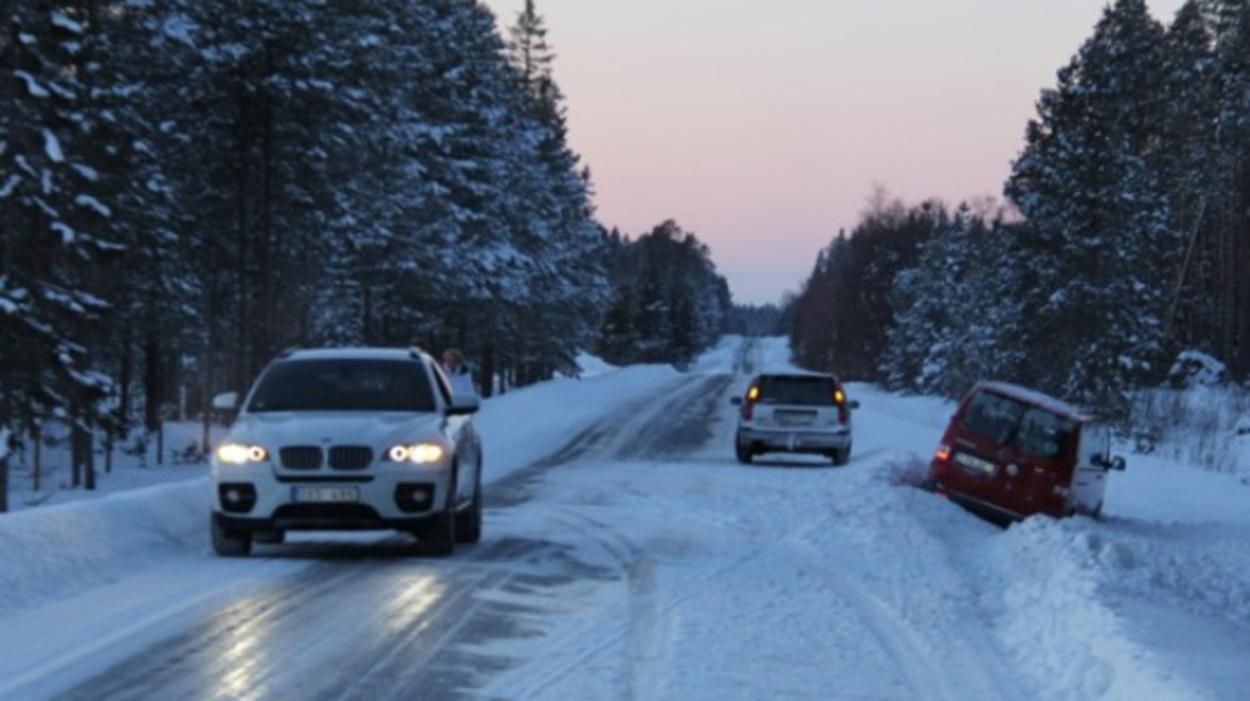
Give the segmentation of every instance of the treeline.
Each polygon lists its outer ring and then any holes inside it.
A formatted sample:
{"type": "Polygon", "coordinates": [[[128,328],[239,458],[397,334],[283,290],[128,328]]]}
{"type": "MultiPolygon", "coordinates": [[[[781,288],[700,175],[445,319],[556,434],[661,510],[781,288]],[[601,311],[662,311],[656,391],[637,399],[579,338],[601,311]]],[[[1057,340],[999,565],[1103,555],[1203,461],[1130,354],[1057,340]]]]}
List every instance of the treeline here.
{"type": "Polygon", "coordinates": [[[603,260],[610,242],[593,217],[588,173],[566,143],[565,114],[541,20],[530,4],[505,43],[488,8],[470,0],[167,0],[157,3],[116,0],[30,1],[4,4],[0,29],[0,434],[36,437],[49,419],[119,435],[136,422],[155,430],[163,409],[185,392],[191,414],[204,410],[215,392],[245,388],[264,363],[286,347],[331,344],[406,345],[416,336],[433,347],[459,345],[480,362],[484,375],[523,380],[571,366],[576,348],[593,344],[610,291],[603,260]]]}
{"type": "Polygon", "coordinates": [[[1091,37],[1058,76],[1058,86],[1044,91],[1005,190],[1014,209],[1009,215],[986,206],[958,208],[954,213],[935,203],[910,208],[879,201],[850,236],[840,236],[824,251],[793,308],[793,340],[801,362],[901,388],[955,394],[977,378],[1014,379],[1110,412],[1123,412],[1131,389],[1161,381],[1179,350],[1199,349],[1224,360],[1238,380],[1250,376],[1250,3],[1245,0],[1190,0],[1167,28],[1152,18],[1143,0],[1118,0],[1108,7],[1091,37]]]}
{"type": "Polygon", "coordinates": [[[615,291],[608,307],[597,351],[607,360],[615,364],[646,363],[686,363],[724,334],[733,307],[728,284],[717,272],[708,248],[694,235],[681,229],[676,222],[669,220],[634,241],[614,231],[611,236],[610,266],[615,291]]]}

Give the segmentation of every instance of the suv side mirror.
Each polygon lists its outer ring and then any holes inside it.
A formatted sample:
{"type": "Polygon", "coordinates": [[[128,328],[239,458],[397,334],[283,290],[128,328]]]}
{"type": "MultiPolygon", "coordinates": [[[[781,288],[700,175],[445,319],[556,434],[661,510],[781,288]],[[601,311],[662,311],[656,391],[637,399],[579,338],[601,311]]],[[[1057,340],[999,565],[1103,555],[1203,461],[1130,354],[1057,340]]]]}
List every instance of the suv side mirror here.
{"type": "Polygon", "coordinates": [[[238,409],[239,399],[237,392],[227,392],[214,396],[212,403],[212,409],[222,412],[233,412],[238,409]]]}
{"type": "Polygon", "coordinates": [[[860,409],[861,405],[859,401],[855,400],[852,400],[847,403],[848,408],[852,410],[856,410],[860,409]]]}
{"type": "Polygon", "coordinates": [[[446,410],[447,416],[467,416],[477,413],[480,409],[480,401],[476,396],[464,395],[453,395],[452,399],[446,410]]]}
{"type": "Polygon", "coordinates": [[[733,396],[730,401],[733,406],[741,406],[743,403],[743,398],[738,396],[733,396]]]}
{"type": "Polygon", "coordinates": [[[1114,471],[1125,471],[1127,467],[1126,461],[1123,457],[1117,456],[1111,459],[1110,469],[1114,471]]]}

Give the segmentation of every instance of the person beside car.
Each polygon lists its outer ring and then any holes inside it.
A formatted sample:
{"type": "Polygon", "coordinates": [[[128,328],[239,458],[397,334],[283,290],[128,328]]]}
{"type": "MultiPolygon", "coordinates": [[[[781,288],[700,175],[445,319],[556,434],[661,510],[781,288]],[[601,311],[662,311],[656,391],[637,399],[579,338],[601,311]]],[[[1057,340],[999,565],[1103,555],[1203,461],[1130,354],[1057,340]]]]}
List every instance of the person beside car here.
{"type": "Polygon", "coordinates": [[[477,396],[478,393],[471,372],[465,362],[463,353],[456,348],[446,349],[442,356],[442,361],[443,368],[449,379],[453,393],[458,396],[477,396]]]}

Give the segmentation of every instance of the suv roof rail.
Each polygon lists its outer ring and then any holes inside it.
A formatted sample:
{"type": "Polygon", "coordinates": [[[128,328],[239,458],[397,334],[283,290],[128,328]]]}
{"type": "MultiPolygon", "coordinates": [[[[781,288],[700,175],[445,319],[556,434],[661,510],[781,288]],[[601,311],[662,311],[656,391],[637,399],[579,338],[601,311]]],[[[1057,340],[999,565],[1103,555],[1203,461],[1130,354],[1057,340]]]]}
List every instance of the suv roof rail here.
{"type": "Polygon", "coordinates": [[[297,346],[293,346],[285,349],[276,356],[280,359],[288,358],[296,352],[301,349],[297,346]]]}

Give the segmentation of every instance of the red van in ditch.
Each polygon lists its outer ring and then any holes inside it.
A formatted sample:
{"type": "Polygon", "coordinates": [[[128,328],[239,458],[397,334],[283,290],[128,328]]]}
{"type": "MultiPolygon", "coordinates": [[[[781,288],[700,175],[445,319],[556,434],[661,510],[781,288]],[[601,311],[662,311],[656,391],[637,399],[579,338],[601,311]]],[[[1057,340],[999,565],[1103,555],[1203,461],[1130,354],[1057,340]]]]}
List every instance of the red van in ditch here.
{"type": "Polygon", "coordinates": [[[1082,514],[1097,518],[1101,515],[1108,472],[1125,469],[1124,459],[1110,456],[1111,432],[1109,426],[1096,420],[1074,406],[1044,394],[1010,384],[985,382],[977,384],[961,403],[945,433],[930,466],[930,485],[935,491],[993,520],[1018,520],[1038,513],[1059,517],[1082,514]]]}

